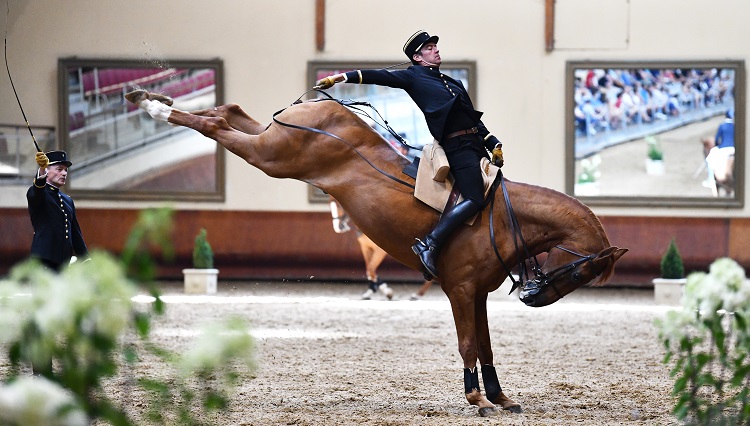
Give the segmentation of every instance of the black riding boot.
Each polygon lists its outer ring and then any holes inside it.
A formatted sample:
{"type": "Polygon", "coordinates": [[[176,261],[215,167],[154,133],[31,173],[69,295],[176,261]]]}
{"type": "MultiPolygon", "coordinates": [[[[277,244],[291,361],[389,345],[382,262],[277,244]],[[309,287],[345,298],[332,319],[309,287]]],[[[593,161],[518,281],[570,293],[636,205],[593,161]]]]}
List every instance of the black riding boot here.
{"type": "Polygon", "coordinates": [[[431,277],[424,276],[429,279],[438,275],[436,264],[437,257],[442,246],[448,237],[457,227],[475,214],[480,210],[480,204],[471,200],[464,200],[453,208],[449,213],[443,215],[434,229],[422,240],[417,240],[418,242],[412,246],[413,251],[418,255],[427,272],[433,276],[431,277]]]}

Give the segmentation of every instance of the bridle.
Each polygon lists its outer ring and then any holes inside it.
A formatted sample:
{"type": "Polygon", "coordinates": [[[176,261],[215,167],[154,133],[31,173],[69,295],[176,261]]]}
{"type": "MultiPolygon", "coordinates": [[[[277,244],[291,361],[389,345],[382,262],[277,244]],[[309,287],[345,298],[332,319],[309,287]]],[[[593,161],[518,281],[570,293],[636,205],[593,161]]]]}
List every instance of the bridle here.
{"type": "MultiPolygon", "coordinates": [[[[538,293],[543,287],[550,285],[560,299],[564,296],[562,295],[555,285],[554,281],[564,276],[570,272],[575,270],[584,263],[592,261],[596,258],[595,254],[584,255],[556,244],[553,248],[556,248],[579,257],[577,259],[556,268],[551,271],[544,273],[540,268],[534,269],[535,275],[534,279],[527,281],[522,290],[528,292],[536,290],[534,294],[538,293]]],[[[575,273],[573,272],[573,279],[576,280],[575,273]]]]}
{"type": "Polygon", "coordinates": [[[527,245],[522,233],[521,228],[511,204],[505,181],[499,170],[497,179],[493,186],[491,193],[494,193],[499,181],[501,186],[509,218],[510,233],[514,243],[516,253],[521,253],[519,242],[526,256],[519,264],[519,280],[515,279],[509,267],[502,258],[498,250],[494,233],[493,217],[494,205],[494,195],[490,199],[489,227],[490,231],[490,241],[496,256],[513,283],[509,295],[521,285],[523,292],[534,294],[538,293],[544,287],[550,285],[558,297],[562,298],[563,294],[557,289],[554,282],[579,266],[596,258],[595,254],[584,255],[559,245],[552,247],[576,255],[578,259],[547,272],[542,271],[536,256],[530,255],[527,245]],[[534,275],[534,279],[530,277],[529,268],[534,275]]]}

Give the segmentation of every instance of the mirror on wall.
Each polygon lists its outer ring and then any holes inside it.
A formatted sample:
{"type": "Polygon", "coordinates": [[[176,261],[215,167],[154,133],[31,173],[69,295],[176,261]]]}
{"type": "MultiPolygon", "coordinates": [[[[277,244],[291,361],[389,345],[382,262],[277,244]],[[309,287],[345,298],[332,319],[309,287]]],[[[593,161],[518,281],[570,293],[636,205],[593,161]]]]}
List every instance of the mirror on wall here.
{"type": "MultiPolygon", "coordinates": [[[[337,84],[325,91],[331,96],[338,99],[362,101],[371,104],[396,132],[415,148],[420,148],[433,140],[425,122],[423,114],[405,91],[382,86],[362,84],[337,84]]],[[[308,87],[313,87],[319,79],[335,74],[360,69],[385,69],[394,70],[407,68],[409,64],[393,65],[399,62],[351,62],[329,61],[308,61],[307,81],[308,87]]],[[[447,75],[462,82],[472,99],[476,99],[476,63],[472,61],[446,61],[441,64],[440,70],[447,75]]],[[[373,126],[384,138],[410,158],[421,155],[419,150],[405,148],[385,129],[373,122],[373,126]]],[[[308,193],[308,200],[313,203],[328,202],[328,196],[318,189],[310,186],[308,193]]],[[[317,94],[312,92],[312,97],[317,94]]]]}
{"type": "Polygon", "coordinates": [[[665,62],[569,61],[566,67],[566,192],[590,205],[623,206],[742,207],[744,202],[745,101],[745,61],[673,61],[665,62]]]}
{"type": "Polygon", "coordinates": [[[221,60],[164,60],[159,62],[134,60],[63,58],[58,61],[59,111],[59,137],[61,148],[67,151],[73,163],[67,189],[78,198],[113,199],[224,201],[224,150],[213,141],[193,130],[157,121],[124,99],[124,95],[136,87],[169,96],[174,100],[174,108],[188,111],[213,107],[223,103],[223,64],[221,60]]]}

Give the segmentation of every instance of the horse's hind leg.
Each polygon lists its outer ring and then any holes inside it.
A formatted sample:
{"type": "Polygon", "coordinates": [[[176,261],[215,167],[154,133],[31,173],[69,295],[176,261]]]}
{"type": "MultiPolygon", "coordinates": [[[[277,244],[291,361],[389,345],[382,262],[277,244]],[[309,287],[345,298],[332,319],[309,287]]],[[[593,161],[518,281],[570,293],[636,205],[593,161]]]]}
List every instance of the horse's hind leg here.
{"type": "Polygon", "coordinates": [[[476,327],[478,356],[481,367],[482,377],[485,388],[485,395],[488,400],[504,409],[514,413],[522,413],[521,405],[506,396],[502,391],[493,362],[493,356],[487,314],[487,295],[482,296],[477,297],[476,306],[476,327]]]}

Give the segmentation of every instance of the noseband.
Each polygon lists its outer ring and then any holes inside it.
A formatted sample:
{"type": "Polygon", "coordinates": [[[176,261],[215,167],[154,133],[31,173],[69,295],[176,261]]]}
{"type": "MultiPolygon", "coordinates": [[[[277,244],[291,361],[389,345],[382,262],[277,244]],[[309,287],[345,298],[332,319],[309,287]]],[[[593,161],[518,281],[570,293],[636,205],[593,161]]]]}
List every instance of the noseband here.
{"type": "Polygon", "coordinates": [[[584,255],[558,245],[553,247],[579,257],[579,258],[567,264],[563,265],[548,272],[542,272],[540,268],[534,268],[535,277],[527,281],[521,291],[537,293],[546,286],[550,285],[558,297],[562,298],[563,296],[554,284],[554,281],[574,270],[583,263],[591,261],[596,258],[595,254],[584,255]]]}

